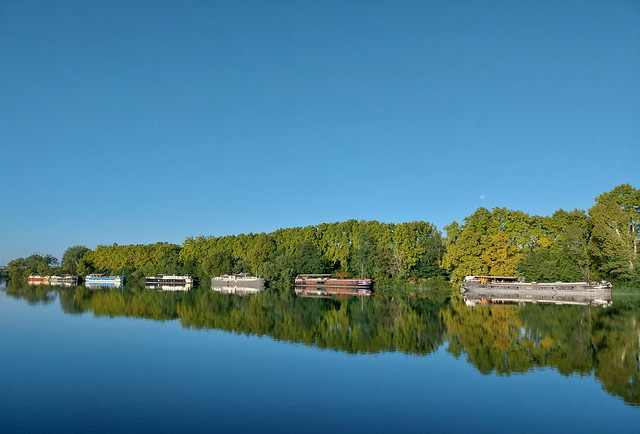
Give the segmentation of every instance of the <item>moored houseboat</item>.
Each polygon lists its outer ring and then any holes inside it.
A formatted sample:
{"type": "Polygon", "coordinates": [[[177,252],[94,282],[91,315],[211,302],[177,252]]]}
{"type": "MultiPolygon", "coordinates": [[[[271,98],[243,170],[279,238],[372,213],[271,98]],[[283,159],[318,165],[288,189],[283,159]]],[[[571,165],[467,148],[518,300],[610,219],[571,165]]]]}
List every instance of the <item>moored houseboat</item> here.
{"type": "Polygon", "coordinates": [[[96,284],[111,285],[118,286],[124,284],[124,280],[125,280],[124,276],[108,276],[104,274],[95,273],[85,276],[85,284],[96,284]]]}
{"type": "Polygon", "coordinates": [[[373,280],[369,279],[348,278],[334,277],[329,274],[302,274],[295,277],[295,287],[337,287],[360,288],[371,288],[373,280]]]}

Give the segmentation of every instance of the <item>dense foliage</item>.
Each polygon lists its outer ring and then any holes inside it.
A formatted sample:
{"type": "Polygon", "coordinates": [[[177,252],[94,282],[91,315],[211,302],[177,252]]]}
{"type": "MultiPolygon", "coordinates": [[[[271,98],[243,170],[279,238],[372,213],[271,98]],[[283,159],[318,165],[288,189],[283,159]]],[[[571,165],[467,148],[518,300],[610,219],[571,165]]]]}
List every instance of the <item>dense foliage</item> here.
{"type": "Polygon", "coordinates": [[[58,264],[58,260],[51,255],[47,255],[43,256],[37,253],[25,258],[18,258],[9,262],[8,267],[8,274],[10,279],[15,280],[24,280],[29,275],[50,275],[58,264]]]}
{"type": "Polygon", "coordinates": [[[390,279],[415,279],[448,276],[454,284],[459,284],[465,275],[521,275],[532,281],[616,280],[640,283],[640,257],[638,253],[640,222],[640,191],[626,183],[597,197],[589,210],[557,211],[552,215],[543,217],[503,208],[479,208],[460,224],[454,221],[445,228],[445,239],[433,224],[423,221],[397,224],[353,220],[277,230],[271,233],[230,235],[221,237],[205,236],[187,238],[182,245],[159,243],[149,245],[99,246],[93,251],[81,246],[70,247],[65,253],[60,270],[54,257],[35,254],[26,259],[20,258],[8,263],[11,278],[22,278],[29,274],[45,274],[105,272],[135,278],[154,274],[187,273],[196,275],[205,280],[216,275],[244,272],[262,276],[271,281],[291,282],[295,275],[302,273],[332,273],[347,276],[371,277],[378,282],[390,279]]]}
{"type": "Polygon", "coordinates": [[[606,279],[620,281],[640,282],[640,258],[638,252],[640,221],[640,190],[625,184],[597,197],[595,205],[587,212],[580,210],[568,211],[558,210],[550,217],[530,216],[523,212],[497,208],[490,211],[482,207],[465,219],[462,225],[455,222],[445,228],[447,235],[445,242],[446,250],[442,263],[451,273],[452,282],[459,284],[466,275],[498,275],[507,276],[522,275],[532,281],[565,281],[606,279]]]}

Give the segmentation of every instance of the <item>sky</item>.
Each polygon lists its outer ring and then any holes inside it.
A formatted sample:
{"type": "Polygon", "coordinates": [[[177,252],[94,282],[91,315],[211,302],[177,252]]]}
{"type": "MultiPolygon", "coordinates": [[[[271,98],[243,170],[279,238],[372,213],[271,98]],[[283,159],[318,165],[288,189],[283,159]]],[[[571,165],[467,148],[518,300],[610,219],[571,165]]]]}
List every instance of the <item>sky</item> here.
{"type": "Polygon", "coordinates": [[[270,1],[49,1],[7,0],[0,2],[0,264],[36,253],[61,256],[73,245],[181,243],[189,236],[253,233],[353,219],[397,223],[420,220],[434,223],[440,230],[453,221],[461,222],[479,207],[503,207],[546,216],[559,209],[589,209],[598,195],[626,182],[640,189],[640,2],[636,0],[570,1],[270,1]]]}

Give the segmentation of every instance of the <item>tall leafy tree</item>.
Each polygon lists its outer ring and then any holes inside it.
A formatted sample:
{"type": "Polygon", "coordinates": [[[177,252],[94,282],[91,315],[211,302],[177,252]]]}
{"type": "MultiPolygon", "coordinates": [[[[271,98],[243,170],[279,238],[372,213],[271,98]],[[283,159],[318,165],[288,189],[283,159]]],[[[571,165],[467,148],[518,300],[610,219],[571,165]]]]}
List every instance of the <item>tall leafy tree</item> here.
{"type": "Polygon", "coordinates": [[[276,246],[272,237],[264,233],[261,233],[255,237],[251,246],[248,250],[247,255],[251,265],[251,271],[256,275],[260,275],[264,274],[264,268],[265,264],[270,258],[276,250],[276,246]]]}
{"type": "Polygon", "coordinates": [[[452,282],[459,284],[466,275],[483,275],[487,274],[504,275],[512,275],[517,274],[519,262],[523,259],[523,251],[529,251],[537,245],[537,238],[532,236],[532,222],[528,215],[520,211],[512,211],[505,208],[494,208],[491,212],[485,208],[478,208],[474,214],[466,218],[462,227],[455,222],[447,228],[446,252],[443,258],[443,265],[452,272],[451,277],[452,282]]]}
{"type": "Polygon", "coordinates": [[[78,245],[77,246],[69,247],[65,252],[63,256],[61,264],[63,272],[70,274],[76,274],[79,261],[89,250],[86,246],[78,245]]]}
{"type": "Polygon", "coordinates": [[[627,184],[616,186],[612,191],[601,194],[596,199],[596,203],[589,211],[593,225],[590,252],[600,271],[622,280],[636,280],[640,276],[639,267],[638,245],[640,244],[640,191],[627,184]]]}

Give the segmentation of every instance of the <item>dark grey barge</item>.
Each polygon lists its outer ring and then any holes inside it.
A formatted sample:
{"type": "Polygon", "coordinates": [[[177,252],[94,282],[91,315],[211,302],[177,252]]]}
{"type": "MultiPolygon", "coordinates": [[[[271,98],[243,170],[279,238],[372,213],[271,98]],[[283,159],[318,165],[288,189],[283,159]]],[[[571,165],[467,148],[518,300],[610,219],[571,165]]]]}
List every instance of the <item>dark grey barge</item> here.
{"type": "Polygon", "coordinates": [[[525,282],[522,278],[501,276],[467,276],[462,284],[461,291],[463,298],[468,305],[504,303],[546,303],[606,306],[612,305],[611,296],[611,284],[605,281],[599,282],[555,282],[551,283],[535,282],[525,282]]]}

